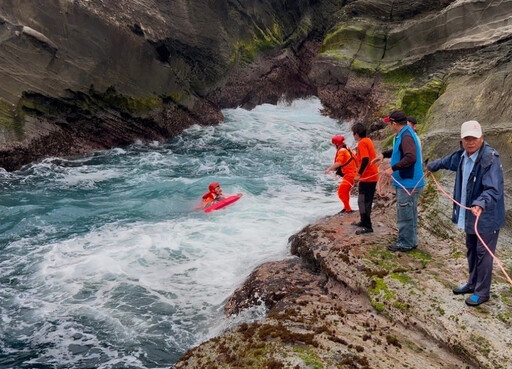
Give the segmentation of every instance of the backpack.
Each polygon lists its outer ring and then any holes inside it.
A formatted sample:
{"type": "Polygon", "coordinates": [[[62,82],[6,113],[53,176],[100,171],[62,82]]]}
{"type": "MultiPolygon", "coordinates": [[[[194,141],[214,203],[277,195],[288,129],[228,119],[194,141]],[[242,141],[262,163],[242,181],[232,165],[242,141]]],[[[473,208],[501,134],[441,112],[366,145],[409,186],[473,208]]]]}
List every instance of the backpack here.
{"type": "MultiPolygon", "coordinates": [[[[345,149],[349,152],[350,156],[350,159],[345,163],[336,169],[336,174],[341,177],[345,176],[344,175],[342,171],[342,168],[348,165],[354,158],[352,151],[349,147],[345,147],[345,149]]],[[[336,158],[335,159],[336,161],[336,158]]]]}

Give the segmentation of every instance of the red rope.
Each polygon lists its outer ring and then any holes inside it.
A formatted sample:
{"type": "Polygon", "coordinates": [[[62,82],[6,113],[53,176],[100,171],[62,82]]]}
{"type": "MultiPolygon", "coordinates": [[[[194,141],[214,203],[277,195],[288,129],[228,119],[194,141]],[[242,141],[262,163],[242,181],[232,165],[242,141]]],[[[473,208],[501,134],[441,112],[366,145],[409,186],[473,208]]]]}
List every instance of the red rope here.
{"type": "Polygon", "coordinates": [[[391,175],[392,180],[393,180],[410,196],[412,196],[413,193],[416,189],[420,182],[424,179],[425,175],[425,173],[415,185],[413,188],[410,192],[397,180],[393,177],[391,175]]]}
{"type": "Polygon", "coordinates": [[[380,197],[384,197],[381,190],[383,186],[383,182],[385,187],[386,186],[390,185],[391,179],[396,182],[399,186],[403,188],[406,193],[407,193],[410,197],[421,181],[425,176],[426,175],[423,175],[410,192],[399,182],[394,178],[393,177],[388,175],[383,171],[379,171],[379,172],[369,176],[361,178],[358,180],[360,181],[369,179],[380,174],[382,174],[379,178],[378,183],[377,190],[380,197]]]}
{"type": "MultiPolygon", "coordinates": [[[[389,186],[390,182],[389,177],[390,176],[382,175],[378,178],[377,185],[377,192],[380,198],[386,197],[382,192],[382,187],[389,186]]],[[[379,174],[384,173],[379,171],[380,172],[365,177],[359,178],[359,182],[363,181],[367,181],[372,178],[379,175],[379,174]]],[[[351,186],[353,187],[355,183],[351,186]]]]}
{"type": "MultiPolygon", "coordinates": [[[[512,280],[507,273],[500,260],[497,258],[486,244],[480,235],[477,228],[480,215],[478,215],[475,220],[474,229],[477,236],[480,241],[484,246],[487,251],[497,263],[503,273],[507,279],[512,286],[512,280]]],[[[467,210],[471,210],[472,209],[461,204],[454,199],[442,188],[437,180],[431,172],[431,177],[434,181],[439,190],[448,198],[453,202],[459,206],[467,210]]]]}
{"type": "MultiPolygon", "coordinates": [[[[438,182],[435,177],[432,173],[428,172],[422,176],[411,191],[409,191],[399,182],[394,178],[392,176],[384,175],[379,178],[378,185],[378,192],[379,196],[384,197],[381,193],[381,182],[385,178],[389,177],[394,180],[410,197],[426,174],[431,174],[431,177],[442,194],[448,198],[453,202],[462,208],[468,210],[472,209],[461,204],[451,197],[441,186],[438,182]]],[[[492,257],[496,262],[507,279],[512,286],[512,280],[509,275],[508,275],[499,258],[496,257],[481,237],[479,233],[477,228],[478,222],[480,216],[477,216],[475,222],[474,228],[476,234],[478,238],[484,246],[487,251],[492,257]]],[[[361,178],[359,180],[367,180],[383,172],[380,172],[367,177],[361,178]]],[[[390,184],[389,180],[386,184],[390,184]]]]}

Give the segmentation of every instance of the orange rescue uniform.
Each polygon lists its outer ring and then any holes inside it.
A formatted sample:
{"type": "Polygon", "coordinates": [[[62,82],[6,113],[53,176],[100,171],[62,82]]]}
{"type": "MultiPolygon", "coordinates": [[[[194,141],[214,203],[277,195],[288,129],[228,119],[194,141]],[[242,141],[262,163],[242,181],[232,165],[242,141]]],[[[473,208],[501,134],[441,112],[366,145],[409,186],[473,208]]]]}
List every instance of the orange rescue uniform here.
{"type": "Polygon", "coordinates": [[[357,150],[357,163],[359,168],[361,165],[362,158],[369,157],[369,162],[365,169],[363,173],[360,174],[360,182],[378,182],[378,164],[371,164],[376,157],[376,153],[372,142],[370,138],[365,137],[358,141],[357,150]]]}
{"type": "Polygon", "coordinates": [[[207,193],[205,193],[202,197],[203,204],[207,204],[215,200],[217,196],[216,195],[215,193],[209,192],[207,193]]]}
{"type": "Polygon", "coordinates": [[[349,203],[350,197],[350,190],[353,185],[354,181],[357,171],[357,164],[355,159],[349,148],[340,147],[336,154],[335,162],[341,165],[341,170],[343,174],[343,177],[337,192],[338,196],[344,205],[344,209],[348,212],[352,210],[349,203]]]}

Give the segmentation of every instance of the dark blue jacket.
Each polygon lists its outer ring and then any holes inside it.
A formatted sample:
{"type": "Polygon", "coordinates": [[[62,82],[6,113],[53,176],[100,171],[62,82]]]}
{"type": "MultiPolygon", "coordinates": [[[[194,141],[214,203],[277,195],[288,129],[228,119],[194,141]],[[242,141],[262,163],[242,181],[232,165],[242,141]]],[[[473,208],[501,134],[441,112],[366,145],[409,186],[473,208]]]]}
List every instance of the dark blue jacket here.
{"type": "MultiPolygon", "coordinates": [[[[475,205],[480,206],[483,210],[478,223],[478,232],[484,234],[500,229],[505,224],[504,183],[502,165],[497,151],[484,142],[480,150],[471,173],[470,173],[467,186],[466,202],[465,206],[470,207],[475,205]]],[[[456,177],[454,189],[454,197],[459,203],[461,198],[463,157],[464,149],[460,149],[445,157],[434,161],[428,164],[428,170],[434,172],[440,169],[444,169],[456,171],[456,177]]],[[[474,224],[476,218],[470,211],[466,211],[465,228],[466,233],[475,235],[474,224]]],[[[453,222],[457,224],[460,207],[454,203],[452,218],[453,222]]]]}

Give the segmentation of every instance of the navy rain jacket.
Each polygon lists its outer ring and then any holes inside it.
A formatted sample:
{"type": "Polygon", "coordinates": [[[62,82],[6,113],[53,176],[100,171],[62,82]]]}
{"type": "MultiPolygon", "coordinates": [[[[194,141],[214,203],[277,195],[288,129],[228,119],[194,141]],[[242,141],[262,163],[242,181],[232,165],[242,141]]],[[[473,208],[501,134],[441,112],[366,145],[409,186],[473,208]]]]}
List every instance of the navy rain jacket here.
{"type": "MultiPolygon", "coordinates": [[[[478,223],[478,232],[482,234],[489,233],[499,229],[504,225],[505,221],[504,188],[504,183],[502,165],[497,151],[485,142],[481,148],[472,171],[469,176],[467,187],[466,203],[465,206],[470,207],[475,205],[480,206],[483,210],[478,223]]],[[[460,203],[461,196],[463,157],[464,149],[460,149],[445,157],[434,161],[426,165],[429,171],[434,172],[440,169],[444,169],[456,171],[456,177],[454,189],[454,198],[460,203]]],[[[470,211],[466,211],[465,228],[465,232],[469,234],[475,234],[474,223],[476,218],[470,211]]],[[[456,204],[454,204],[452,216],[452,221],[457,224],[460,207],[456,204]]]]}

